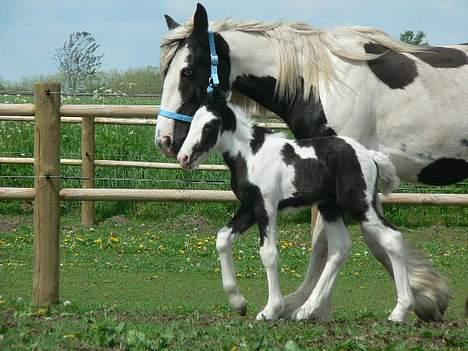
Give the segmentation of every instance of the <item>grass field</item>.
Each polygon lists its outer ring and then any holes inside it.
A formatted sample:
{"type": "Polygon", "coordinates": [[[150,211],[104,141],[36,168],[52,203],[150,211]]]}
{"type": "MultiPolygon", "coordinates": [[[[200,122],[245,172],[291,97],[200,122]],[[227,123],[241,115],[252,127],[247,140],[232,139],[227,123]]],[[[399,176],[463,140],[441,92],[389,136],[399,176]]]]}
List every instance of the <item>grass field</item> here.
{"type": "MultiPolygon", "coordinates": [[[[466,208],[389,206],[385,210],[388,218],[403,229],[405,237],[429,255],[437,268],[449,277],[454,296],[444,322],[440,324],[421,324],[414,320],[407,325],[394,325],[385,321],[395,302],[392,283],[377,262],[369,254],[353,225],[352,230],[354,244],[352,255],[339,278],[334,296],[335,320],[331,323],[320,324],[309,322],[253,322],[254,317],[266,300],[266,279],[258,256],[257,233],[254,229],[236,247],[239,281],[249,302],[249,312],[245,318],[231,313],[221,287],[219,267],[215,250],[215,233],[234,212],[235,204],[202,204],[113,202],[97,203],[98,225],[91,229],[79,225],[79,203],[62,203],[61,250],[61,303],[51,308],[31,307],[32,247],[32,202],[0,201],[0,350],[55,349],[206,350],[294,350],[317,349],[355,350],[384,349],[391,350],[468,349],[468,323],[463,318],[464,301],[468,294],[467,270],[468,254],[468,212],[466,208]]],[[[97,187],[203,189],[229,189],[227,172],[180,171],[130,168],[98,168],[96,174],[97,187]]],[[[173,162],[160,154],[153,145],[154,127],[96,125],[97,159],[134,160],[173,162]]],[[[280,224],[281,274],[283,293],[291,292],[300,282],[310,252],[309,233],[310,211],[302,211],[284,216],[280,224]]],[[[0,156],[33,157],[33,123],[0,122],[0,156]]],[[[0,186],[32,187],[33,167],[26,165],[0,165],[0,186]]],[[[62,129],[62,158],[80,158],[81,126],[63,124],[62,129]]],[[[110,104],[158,104],[152,99],[99,98],[78,100],[68,99],[63,103],[110,104]]],[[[423,188],[404,185],[400,191],[468,193],[468,184],[439,188],[423,188]]],[[[60,173],[65,177],[80,177],[80,167],[63,166],[60,173]]],[[[0,103],[21,103],[32,102],[25,97],[0,97],[0,103]]],[[[62,179],[61,187],[81,187],[80,180],[62,179]]],[[[209,162],[218,163],[220,158],[213,157],[209,162]]]]}
{"type": "MultiPolygon", "coordinates": [[[[430,256],[437,268],[449,277],[454,296],[444,322],[439,324],[425,324],[412,320],[408,325],[394,325],[385,320],[395,302],[392,283],[381,267],[369,254],[356,229],[352,225],[353,247],[351,256],[339,278],[334,296],[335,318],[331,323],[277,321],[273,322],[258,322],[252,321],[267,299],[265,275],[258,255],[257,230],[253,229],[236,245],[235,256],[240,284],[249,302],[249,312],[245,318],[230,312],[221,284],[215,245],[215,232],[229,217],[225,210],[213,218],[191,215],[189,205],[185,215],[174,218],[167,216],[156,221],[136,216],[109,218],[92,229],[80,227],[75,215],[62,218],[61,238],[61,303],[49,309],[30,306],[32,266],[32,229],[30,216],[1,216],[0,222],[0,349],[10,350],[39,349],[54,349],[207,350],[294,350],[317,349],[356,350],[385,349],[389,350],[466,349],[468,345],[468,323],[463,318],[464,300],[467,296],[466,263],[468,258],[466,228],[431,227],[414,229],[404,228],[405,236],[430,256]]],[[[280,223],[281,277],[283,293],[291,292],[299,283],[310,253],[309,228],[301,214],[284,215],[280,223]]]]}

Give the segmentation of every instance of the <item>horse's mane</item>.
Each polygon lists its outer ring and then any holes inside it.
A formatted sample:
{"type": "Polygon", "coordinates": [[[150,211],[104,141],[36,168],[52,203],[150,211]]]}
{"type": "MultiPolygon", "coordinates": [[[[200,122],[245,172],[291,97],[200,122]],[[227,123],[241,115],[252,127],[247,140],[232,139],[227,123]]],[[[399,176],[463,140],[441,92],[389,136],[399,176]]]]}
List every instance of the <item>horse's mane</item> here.
{"type": "MultiPolygon", "coordinates": [[[[318,29],[301,22],[289,22],[235,21],[231,19],[224,19],[210,23],[210,28],[217,32],[237,31],[261,35],[271,40],[279,59],[279,69],[276,90],[278,97],[286,99],[293,98],[303,89],[304,98],[310,97],[311,91],[318,100],[319,94],[319,81],[327,84],[337,77],[332,65],[328,51],[343,59],[356,62],[374,59],[381,55],[366,54],[358,44],[355,49],[340,45],[339,38],[353,38],[362,43],[374,43],[398,52],[413,52],[421,49],[394,39],[379,29],[358,26],[342,27],[331,30],[318,29]]],[[[162,74],[165,74],[181,43],[190,35],[193,29],[193,20],[170,31],[162,40],[160,66],[162,74]]],[[[253,107],[252,102],[239,94],[234,94],[232,99],[246,107],[253,107]]]]}

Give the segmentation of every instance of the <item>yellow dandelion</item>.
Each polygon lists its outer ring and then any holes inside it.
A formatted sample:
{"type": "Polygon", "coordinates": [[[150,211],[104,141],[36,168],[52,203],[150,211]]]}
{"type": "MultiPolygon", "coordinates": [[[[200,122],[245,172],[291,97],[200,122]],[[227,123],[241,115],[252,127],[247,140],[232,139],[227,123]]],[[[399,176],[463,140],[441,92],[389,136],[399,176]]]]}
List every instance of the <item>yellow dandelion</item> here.
{"type": "Polygon", "coordinates": [[[73,339],[78,337],[74,334],[66,334],[62,337],[65,339],[73,339]]]}
{"type": "Polygon", "coordinates": [[[120,240],[117,236],[113,235],[111,235],[110,240],[112,242],[116,243],[120,241],[120,240]]]}

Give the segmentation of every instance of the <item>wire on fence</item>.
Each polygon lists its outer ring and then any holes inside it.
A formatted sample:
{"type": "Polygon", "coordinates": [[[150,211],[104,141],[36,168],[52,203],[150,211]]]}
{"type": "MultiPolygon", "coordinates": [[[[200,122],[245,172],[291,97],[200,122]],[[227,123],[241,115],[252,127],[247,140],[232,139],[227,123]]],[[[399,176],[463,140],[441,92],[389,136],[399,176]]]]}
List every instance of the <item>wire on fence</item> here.
{"type": "Polygon", "coordinates": [[[107,181],[149,182],[164,183],[176,183],[199,184],[207,184],[212,185],[216,184],[221,185],[226,185],[231,183],[225,180],[209,180],[197,179],[193,180],[183,179],[161,179],[139,178],[138,179],[132,178],[125,178],[103,177],[92,177],[70,176],[32,176],[25,175],[13,176],[9,176],[1,175],[0,179],[30,179],[43,178],[50,179],[73,180],[82,181],[86,180],[107,181]]]}

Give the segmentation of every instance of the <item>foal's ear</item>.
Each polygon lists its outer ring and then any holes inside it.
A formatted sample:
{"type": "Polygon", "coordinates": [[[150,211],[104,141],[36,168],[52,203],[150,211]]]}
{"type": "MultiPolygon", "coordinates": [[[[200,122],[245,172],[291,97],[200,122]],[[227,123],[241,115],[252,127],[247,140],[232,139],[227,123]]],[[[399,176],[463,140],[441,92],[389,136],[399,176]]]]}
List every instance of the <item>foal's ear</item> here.
{"type": "Polygon", "coordinates": [[[172,17],[166,14],[167,15],[164,15],[168,29],[171,30],[180,26],[180,24],[175,21],[172,17]]]}
{"type": "Polygon", "coordinates": [[[206,10],[203,5],[202,6],[199,2],[197,5],[196,13],[195,11],[193,22],[194,22],[193,27],[193,33],[203,39],[206,39],[208,31],[208,16],[206,10]]]}

